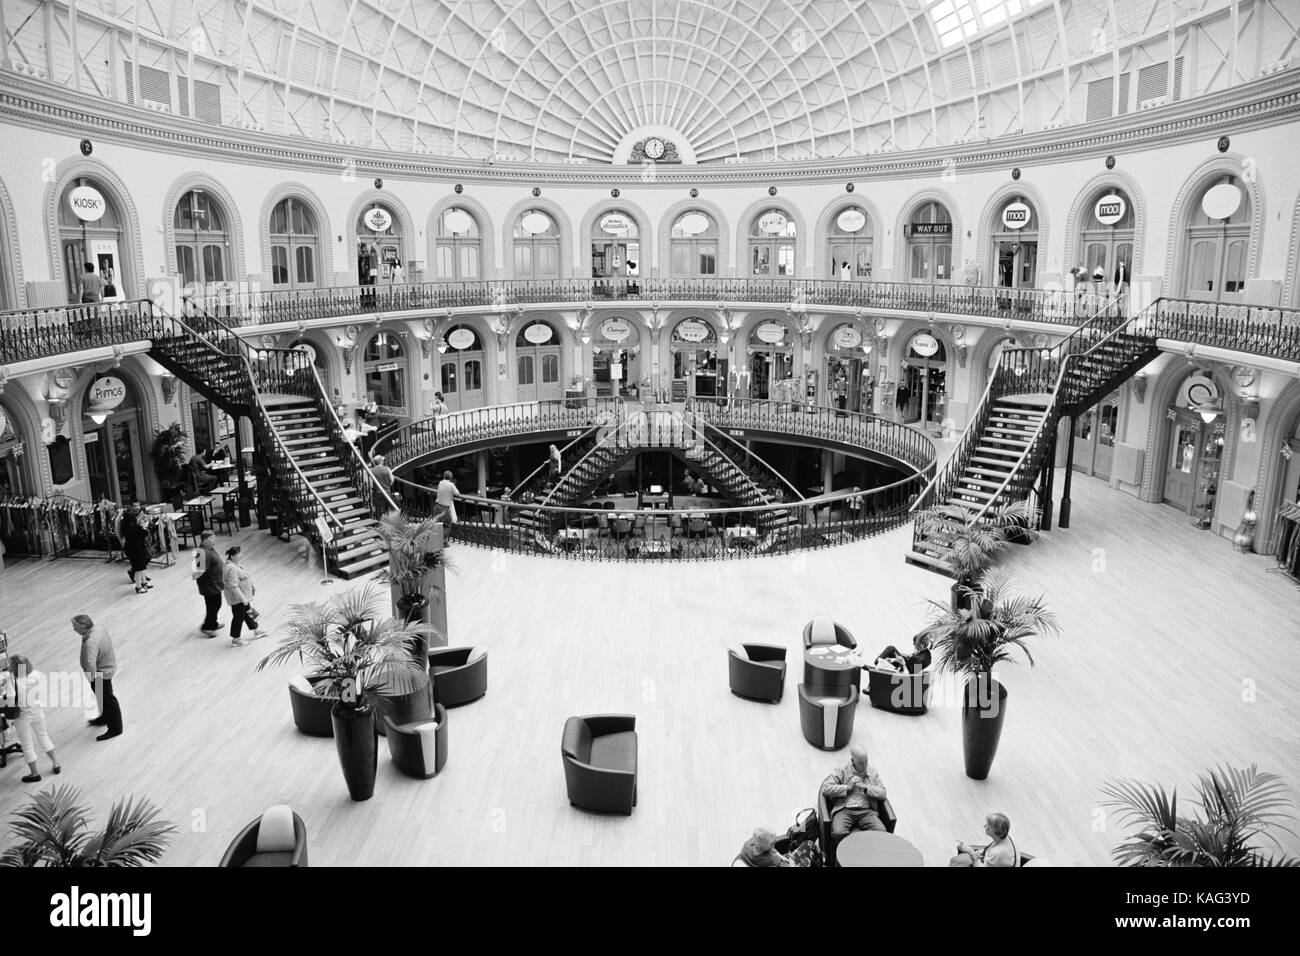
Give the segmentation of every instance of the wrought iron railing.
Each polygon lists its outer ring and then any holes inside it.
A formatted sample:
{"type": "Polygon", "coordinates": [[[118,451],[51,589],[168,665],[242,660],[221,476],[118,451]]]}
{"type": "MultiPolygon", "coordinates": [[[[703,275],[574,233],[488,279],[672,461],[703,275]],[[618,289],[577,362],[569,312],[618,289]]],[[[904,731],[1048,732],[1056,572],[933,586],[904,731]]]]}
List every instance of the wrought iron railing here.
{"type": "Polygon", "coordinates": [[[1154,312],[1148,310],[1145,330],[1156,337],[1224,349],[1228,351],[1270,356],[1300,362],[1300,310],[1257,306],[1210,303],[1187,300],[1160,298],[1155,304],[1154,312]]]}

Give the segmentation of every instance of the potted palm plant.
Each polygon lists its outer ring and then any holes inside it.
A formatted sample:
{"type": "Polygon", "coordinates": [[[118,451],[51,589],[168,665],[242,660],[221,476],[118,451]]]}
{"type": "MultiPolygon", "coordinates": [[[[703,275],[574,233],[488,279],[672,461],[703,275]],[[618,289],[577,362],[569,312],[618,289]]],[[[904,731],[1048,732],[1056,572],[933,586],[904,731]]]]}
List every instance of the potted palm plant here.
{"type": "Polygon", "coordinates": [[[996,571],[985,573],[977,583],[967,588],[965,607],[953,608],[931,599],[931,621],[923,632],[939,669],[964,677],[962,718],[965,773],[973,779],[986,779],[996,754],[1005,715],[1007,691],[993,676],[994,665],[1011,658],[1016,648],[1023,652],[1031,667],[1034,661],[1025,641],[1039,633],[1060,633],[1054,614],[1044,608],[1042,599],[1011,595],[1008,577],[996,571]]]}
{"type": "Polygon", "coordinates": [[[1110,798],[1102,804],[1115,809],[1122,822],[1140,828],[1111,852],[1121,866],[1188,867],[1300,867],[1300,860],[1283,854],[1272,856],[1255,843],[1260,836],[1278,845],[1278,838],[1267,832],[1271,827],[1293,834],[1282,822],[1296,817],[1284,809],[1293,803],[1287,786],[1274,774],[1260,772],[1255,764],[1247,770],[1225,767],[1200,774],[1194,804],[1202,811],[1194,817],[1178,816],[1177,788],[1168,794],[1161,786],[1135,781],[1112,781],[1103,786],[1103,794],[1110,798]]]}
{"type": "Polygon", "coordinates": [[[161,497],[165,500],[171,501],[178,492],[185,492],[186,470],[189,457],[186,450],[187,434],[179,424],[175,423],[157,433],[152,444],[150,454],[159,482],[161,497]]]}
{"type": "Polygon", "coordinates": [[[427,624],[381,617],[382,600],[370,583],[325,601],[293,606],[281,643],[256,666],[258,671],[296,659],[307,666],[309,679],[317,694],[334,700],[331,716],[337,753],[352,800],[368,800],[373,794],[377,760],[376,712],[385,699],[411,694],[427,684],[427,658],[422,662],[413,659],[408,649],[412,640],[427,640],[433,629],[427,624]]]}
{"type": "MultiPolygon", "coordinates": [[[[422,621],[431,625],[438,638],[445,638],[445,570],[450,567],[443,542],[444,529],[439,521],[431,519],[414,522],[407,519],[398,512],[391,512],[380,519],[378,530],[388,546],[389,567],[381,572],[380,579],[390,584],[393,592],[394,616],[408,622],[422,621]],[[441,619],[436,618],[433,613],[442,608],[441,619]]],[[[411,647],[412,656],[417,660],[427,660],[428,644],[422,641],[411,647]]]]}
{"type": "Polygon", "coordinates": [[[166,850],[176,826],[168,822],[157,819],[159,811],[149,800],[129,798],[114,803],[104,827],[97,832],[91,832],[88,826],[90,811],[80,803],[80,790],[65,785],[40,792],[16,813],[9,832],[17,839],[0,853],[0,865],[23,867],[49,866],[66,867],[138,867],[157,862],[166,850]]]}
{"type": "Polygon", "coordinates": [[[975,581],[1011,539],[1030,540],[1036,535],[1039,513],[1026,499],[996,508],[982,519],[975,520],[975,512],[956,504],[946,504],[924,510],[916,516],[923,533],[936,537],[948,547],[942,561],[957,580],[951,588],[952,610],[957,611],[966,606],[975,581]]]}

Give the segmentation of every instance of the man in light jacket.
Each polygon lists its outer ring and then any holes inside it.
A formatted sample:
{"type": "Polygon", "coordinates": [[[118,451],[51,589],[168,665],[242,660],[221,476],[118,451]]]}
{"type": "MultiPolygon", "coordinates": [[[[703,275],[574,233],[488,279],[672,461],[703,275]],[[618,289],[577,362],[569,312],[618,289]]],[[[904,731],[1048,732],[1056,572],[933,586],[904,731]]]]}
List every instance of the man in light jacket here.
{"type": "Polygon", "coordinates": [[[828,776],[822,783],[821,792],[827,797],[832,825],[832,836],[836,843],[855,830],[871,830],[884,831],[886,827],[880,818],[879,811],[886,797],[886,789],[878,773],[868,762],[868,754],[865,746],[855,744],[851,750],[851,762],[828,776]]]}
{"type": "Polygon", "coordinates": [[[80,662],[83,672],[100,699],[101,715],[89,721],[90,725],[106,727],[105,732],[97,737],[97,741],[105,741],[121,735],[123,731],[121,708],[113,690],[113,679],[116,673],[116,660],[111,637],[105,628],[95,626],[89,615],[79,614],[72,619],[72,626],[81,639],[80,662]]]}

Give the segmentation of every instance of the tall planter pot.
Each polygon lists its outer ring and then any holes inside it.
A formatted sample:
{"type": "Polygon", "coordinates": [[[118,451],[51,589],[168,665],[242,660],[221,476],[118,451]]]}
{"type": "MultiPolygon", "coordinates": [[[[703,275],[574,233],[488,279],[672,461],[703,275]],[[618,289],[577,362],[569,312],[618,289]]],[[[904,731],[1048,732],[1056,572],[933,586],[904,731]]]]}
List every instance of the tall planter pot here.
{"type": "MultiPolygon", "coordinates": [[[[416,623],[427,622],[427,614],[430,602],[423,594],[403,594],[395,601],[396,616],[405,623],[416,623]]],[[[410,651],[413,659],[427,667],[429,646],[426,637],[416,637],[409,642],[410,651]]]]}
{"type": "Polygon", "coordinates": [[[974,581],[970,579],[959,579],[951,586],[951,606],[955,614],[970,607],[972,598],[964,589],[974,587],[974,581]]]}
{"type": "Polygon", "coordinates": [[[338,757],[351,798],[355,801],[368,800],[373,796],[377,769],[377,736],[374,707],[369,705],[359,708],[345,708],[340,701],[334,705],[331,711],[331,720],[338,757]]]}
{"type": "Polygon", "coordinates": [[[1005,715],[1007,690],[990,676],[985,675],[973,679],[966,684],[962,715],[963,744],[965,772],[971,779],[982,780],[988,777],[998,748],[1005,715]]]}

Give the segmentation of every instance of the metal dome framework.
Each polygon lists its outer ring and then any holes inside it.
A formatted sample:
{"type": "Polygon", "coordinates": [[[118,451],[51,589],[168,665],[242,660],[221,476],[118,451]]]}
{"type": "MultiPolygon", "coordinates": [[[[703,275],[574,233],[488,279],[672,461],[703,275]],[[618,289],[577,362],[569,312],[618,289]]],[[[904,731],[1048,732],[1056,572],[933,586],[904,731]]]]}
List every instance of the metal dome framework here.
{"type": "Polygon", "coordinates": [[[612,163],[621,144],[642,129],[670,130],[701,163],[830,159],[956,144],[1084,122],[1222,89],[1288,65],[1300,48],[1300,10],[1277,0],[98,0],[6,0],[0,18],[4,41],[0,68],[35,74],[84,92],[201,120],[363,147],[432,154],[459,160],[612,163]]]}

